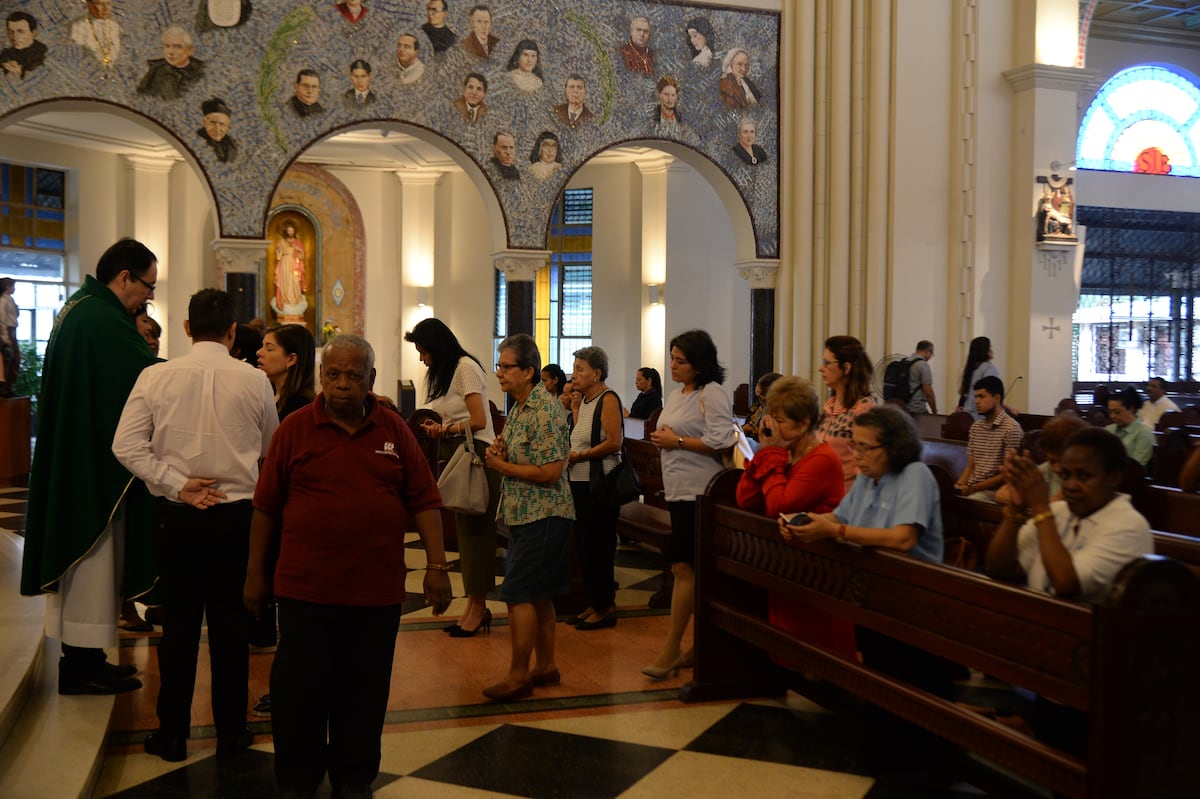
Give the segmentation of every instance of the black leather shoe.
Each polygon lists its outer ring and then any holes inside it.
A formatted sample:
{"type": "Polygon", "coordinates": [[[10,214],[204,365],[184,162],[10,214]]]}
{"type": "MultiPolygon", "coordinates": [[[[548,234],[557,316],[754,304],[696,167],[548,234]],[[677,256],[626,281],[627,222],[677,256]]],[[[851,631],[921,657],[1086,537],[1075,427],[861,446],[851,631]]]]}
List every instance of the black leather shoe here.
{"type": "Polygon", "coordinates": [[[602,616],[592,616],[588,620],[582,621],[575,625],[576,629],[584,631],[616,627],[617,619],[616,610],[602,616]]]}
{"type": "Polygon", "coordinates": [[[144,741],[144,749],[149,754],[155,755],[168,762],[177,762],[186,760],[187,755],[186,740],[167,736],[160,731],[156,731],[149,734],[144,741]]]}
{"type": "Polygon", "coordinates": [[[58,692],[62,695],[108,695],[122,693],[142,688],[142,683],[137,679],[125,677],[111,677],[103,671],[88,678],[71,677],[63,676],[60,672],[58,692]]]}
{"type": "Polygon", "coordinates": [[[224,757],[235,755],[248,749],[253,744],[253,734],[248,730],[244,728],[234,733],[219,736],[216,751],[217,757],[224,757]]]}
{"type": "Polygon", "coordinates": [[[135,665],[129,664],[113,664],[106,661],[103,665],[102,672],[106,677],[113,679],[120,679],[132,677],[138,673],[138,669],[135,665]]]}

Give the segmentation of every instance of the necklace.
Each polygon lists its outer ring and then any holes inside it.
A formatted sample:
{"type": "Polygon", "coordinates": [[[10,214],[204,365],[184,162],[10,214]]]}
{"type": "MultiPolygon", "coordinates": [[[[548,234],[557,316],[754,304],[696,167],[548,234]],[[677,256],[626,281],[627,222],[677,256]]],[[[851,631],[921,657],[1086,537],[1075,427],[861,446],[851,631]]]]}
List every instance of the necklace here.
{"type": "Polygon", "coordinates": [[[89,29],[100,53],[102,62],[106,67],[112,65],[112,39],[107,35],[102,38],[96,28],[95,21],[89,13],[86,18],[87,18],[89,29]]]}
{"type": "Polygon", "coordinates": [[[584,404],[589,404],[595,400],[596,398],[600,396],[607,390],[602,383],[597,385],[600,389],[596,394],[589,398],[585,396],[583,400],[584,404]]]}

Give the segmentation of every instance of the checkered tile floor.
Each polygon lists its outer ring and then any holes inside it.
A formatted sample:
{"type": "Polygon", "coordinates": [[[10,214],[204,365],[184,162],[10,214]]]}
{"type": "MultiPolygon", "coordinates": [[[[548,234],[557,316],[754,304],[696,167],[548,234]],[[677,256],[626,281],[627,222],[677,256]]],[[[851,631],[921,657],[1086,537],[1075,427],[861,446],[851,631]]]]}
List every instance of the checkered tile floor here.
{"type": "MultiPolygon", "coordinates": [[[[498,624],[492,634],[449,645],[421,594],[423,555],[414,535],[410,537],[408,599],[395,668],[405,670],[389,704],[380,773],[373,788],[378,799],[429,797],[452,799],[531,797],[575,799],[703,799],[707,797],[802,797],[814,799],[973,799],[987,794],[964,782],[949,786],[913,785],[911,775],[873,774],[864,749],[864,729],[792,693],[778,700],[682,705],[675,697],[688,672],[669,683],[647,683],[637,672],[651,658],[666,627],[664,612],[647,609],[647,600],[662,585],[659,556],[634,544],[619,547],[616,572],[621,623],[613,630],[584,633],[560,626],[558,647],[564,685],[521,702],[498,706],[484,702],[477,689],[502,673],[509,649],[502,602],[489,597],[498,624]]],[[[153,701],[157,686],[156,633],[123,636],[122,661],[138,663],[146,688],[120,697],[109,738],[112,742],[94,796],[121,799],[254,797],[275,795],[270,721],[248,717],[257,744],[242,756],[218,761],[213,755],[211,715],[207,707],[207,658],[202,651],[188,760],[169,764],[142,751],[141,741],[154,726],[153,701]]],[[[26,488],[0,488],[0,527],[21,528],[26,488]]],[[[270,655],[252,655],[252,697],[265,688],[270,655]]],[[[452,617],[466,605],[454,553],[448,553],[457,598],[448,613],[452,617]]],[[[502,552],[497,555],[497,585],[503,577],[502,552]]],[[[327,782],[317,796],[330,796],[327,782]]]]}
{"type": "MultiPolygon", "coordinates": [[[[682,706],[530,721],[517,717],[502,723],[385,734],[381,773],[374,785],[377,799],[432,797],[479,799],[486,797],[555,797],[589,799],[669,799],[676,797],[806,797],[812,799],[949,797],[970,799],[984,795],[965,783],[933,790],[871,775],[862,752],[861,735],[853,727],[794,696],[789,701],[682,706]]],[[[158,797],[229,797],[272,796],[274,791],[270,745],[263,745],[236,759],[219,762],[209,754],[176,769],[144,754],[141,759],[152,763],[124,764],[125,774],[144,778],[135,785],[106,794],[105,785],[114,767],[111,757],[97,795],[123,799],[158,797]]],[[[317,795],[328,796],[328,784],[317,795]]]]}

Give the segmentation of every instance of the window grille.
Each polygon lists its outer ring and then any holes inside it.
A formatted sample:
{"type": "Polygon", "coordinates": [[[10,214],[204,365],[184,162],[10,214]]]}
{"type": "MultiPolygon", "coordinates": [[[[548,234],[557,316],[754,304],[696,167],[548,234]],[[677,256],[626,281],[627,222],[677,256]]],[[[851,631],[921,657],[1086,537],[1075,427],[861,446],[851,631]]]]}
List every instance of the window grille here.
{"type": "Polygon", "coordinates": [[[1088,207],[1079,207],[1077,221],[1088,228],[1079,302],[1073,321],[1074,328],[1073,367],[1076,381],[1141,382],[1155,375],[1171,381],[1193,381],[1200,365],[1195,354],[1200,339],[1195,310],[1196,298],[1200,291],[1200,214],[1088,207]]]}

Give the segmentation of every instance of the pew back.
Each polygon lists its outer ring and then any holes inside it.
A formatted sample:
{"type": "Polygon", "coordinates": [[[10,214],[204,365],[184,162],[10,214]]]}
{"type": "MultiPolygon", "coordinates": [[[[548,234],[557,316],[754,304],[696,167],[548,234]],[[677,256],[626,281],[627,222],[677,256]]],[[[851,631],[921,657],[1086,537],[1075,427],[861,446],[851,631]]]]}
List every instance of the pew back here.
{"type": "Polygon", "coordinates": [[[772,686],[770,656],[775,656],[1065,795],[1095,798],[1186,795],[1194,789],[1191,760],[1200,748],[1200,640],[1200,580],[1183,565],[1151,556],[1129,563],[1104,601],[1094,605],[1064,601],[939,565],[919,562],[903,554],[824,541],[807,546],[783,541],[774,522],[716,500],[730,491],[729,479],[720,474],[700,502],[697,571],[697,659],[695,677],[681,692],[687,702],[760,694],[772,686]],[[791,597],[917,647],[1024,687],[1063,704],[1090,712],[1088,759],[1081,762],[968,710],[791,635],[767,621],[767,593],[791,597]],[[1142,721],[1153,718],[1153,735],[1142,721]]]}

